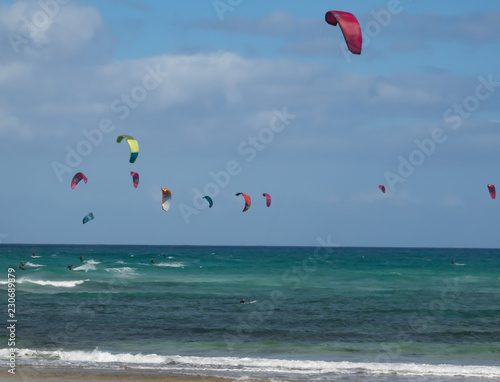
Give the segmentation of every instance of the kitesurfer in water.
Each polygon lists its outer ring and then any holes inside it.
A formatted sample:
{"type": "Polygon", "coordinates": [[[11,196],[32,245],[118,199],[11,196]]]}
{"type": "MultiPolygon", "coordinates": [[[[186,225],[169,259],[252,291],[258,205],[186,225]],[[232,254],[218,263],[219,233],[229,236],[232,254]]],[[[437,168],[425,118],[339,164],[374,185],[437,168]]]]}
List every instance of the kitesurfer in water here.
{"type": "Polygon", "coordinates": [[[151,263],[154,265],[156,265],[155,260],[154,258],[151,258],[151,263]]]}
{"type": "Polygon", "coordinates": [[[70,270],[73,270],[74,265],[68,265],[68,267],[66,267],[70,270]]]}
{"type": "Polygon", "coordinates": [[[455,259],[452,259],[451,264],[454,265],[455,263],[455,259]]]}
{"type": "Polygon", "coordinates": [[[240,302],[240,304],[245,304],[246,302],[245,303],[245,298],[242,298],[240,302]]]}
{"type": "Polygon", "coordinates": [[[35,252],[32,252],[32,253],[31,257],[35,257],[35,252]]]}
{"type": "Polygon", "coordinates": [[[27,270],[23,267],[24,265],[24,261],[21,261],[19,267],[21,270],[27,270]]]}
{"type": "Polygon", "coordinates": [[[83,264],[83,256],[80,256],[80,260],[83,264]]]}

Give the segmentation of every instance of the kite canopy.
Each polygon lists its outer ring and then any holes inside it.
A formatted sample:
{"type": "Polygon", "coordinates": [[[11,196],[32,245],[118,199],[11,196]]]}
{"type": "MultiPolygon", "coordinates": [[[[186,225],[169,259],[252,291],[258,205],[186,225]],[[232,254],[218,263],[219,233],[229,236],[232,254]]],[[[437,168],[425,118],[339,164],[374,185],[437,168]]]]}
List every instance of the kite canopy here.
{"type": "Polygon", "coordinates": [[[251,199],[250,198],[247,194],[241,193],[236,193],[235,196],[243,195],[243,196],[245,200],[245,206],[242,212],[243,212],[247,211],[250,207],[251,203],[251,199]]]}
{"type": "Polygon", "coordinates": [[[209,205],[209,208],[212,208],[213,204],[213,201],[211,197],[209,196],[204,196],[203,199],[206,199],[209,205]]]}
{"type": "Polygon", "coordinates": [[[120,143],[124,138],[128,142],[130,149],[130,154],[131,152],[129,163],[134,163],[138,156],[139,152],[139,148],[138,143],[133,137],[126,135],[121,135],[117,137],[117,142],[120,143]]]}
{"type": "Polygon", "coordinates": [[[133,184],[135,188],[137,188],[139,183],[139,174],[136,172],[131,171],[130,173],[132,177],[133,181],[133,184]]]}
{"type": "Polygon", "coordinates": [[[79,182],[83,179],[86,184],[87,182],[87,178],[83,173],[79,172],[75,174],[71,182],[71,188],[74,189],[79,182]]]}
{"type": "Polygon", "coordinates": [[[494,199],[496,198],[496,193],[495,186],[492,184],[488,184],[488,188],[491,198],[494,199]]]}
{"type": "Polygon", "coordinates": [[[90,221],[94,219],[94,216],[92,212],[90,212],[90,213],[86,215],[83,219],[83,224],[85,224],[90,221]]]}
{"type": "Polygon", "coordinates": [[[161,189],[162,191],[162,207],[164,211],[168,211],[170,207],[171,201],[171,196],[172,198],[171,192],[170,190],[162,187],[161,189]]]}
{"type": "Polygon", "coordinates": [[[325,21],[329,24],[334,26],[338,23],[341,29],[345,39],[348,49],[354,54],[360,54],[362,46],[362,35],[360,26],[355,16],[349,12],[337,11],[333,10],[329,11],[325,14],[325,21]]]}
{"type": "Polygon", "coordinates": [[[266,197],[266,204],[268,208],[271,204],[271,196],[269,194],[265,193],[263,193],[263,196],[266,197]]]}
{"type": "Polygon", "coordinates": [[[385,193],[385,186],[383,185],[379,185],[379,189],[384,193],[385,193]]]}

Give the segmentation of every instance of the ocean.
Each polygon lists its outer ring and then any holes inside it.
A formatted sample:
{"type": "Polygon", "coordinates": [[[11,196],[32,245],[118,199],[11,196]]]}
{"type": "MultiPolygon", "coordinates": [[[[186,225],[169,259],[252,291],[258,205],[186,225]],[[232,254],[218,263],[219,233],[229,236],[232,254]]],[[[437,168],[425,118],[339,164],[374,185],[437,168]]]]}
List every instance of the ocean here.
{"type": "Polygon", "coordinates": [[[5,329],[0,337],[0,354],[6,368],[13,360],[18,372],[32,368],[64,368],[108,370],[138,370],[189,375],[216,376],[248,381],[477,381],[500,380],[500,249],[355,248],[295,247],[15,245],[1,244],[0,249],[0,282],[5,329]],[[23,260],[25,271],[19,268],[23,260]]]}

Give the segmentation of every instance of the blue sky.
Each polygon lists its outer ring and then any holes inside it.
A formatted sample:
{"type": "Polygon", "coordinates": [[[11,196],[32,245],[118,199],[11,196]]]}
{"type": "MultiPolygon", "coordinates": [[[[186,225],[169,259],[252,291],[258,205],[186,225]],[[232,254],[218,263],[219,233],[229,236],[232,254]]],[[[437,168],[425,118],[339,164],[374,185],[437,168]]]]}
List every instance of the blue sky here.
{"type": "Polygon", "coordinates": [[[500,99],[500,5],[491,1],[324,1],[304,2],[251,0],[147,1],[26,0],[0,2],[0,66],[0,134],[2,141],[2,213],[0,235],[1,243],[285,245],[317,245],[321,240],[343,246],[500,247],[499,205],[488,196],[487,183],[500,185],[500,117],[497,112],[500,99]],[[356,14],[364,34],[362,55],[346,54],[341,29],[324,23],[324,12],[335,9],[356,14]],[[135,136],[141,149],[136,163],[130,164],[127,144],[115,142],[119,134],[135,136]],[[161,210],[161,186],[173,191],[170,211],[161,210]],[[70,189],[73,174],[82,171],[90,181],[70,189]],[[243,213],[243,199],[234,195],[243,191],[252,197],[252,207],[243,213]],[[133,188],[130,170],[140,173],[139,188],[133,188]],[[211,195],[215,206],[210,210],[199,195],[211,195]],[[96,219],[83,226],[82,218],[92,210],[96,219]],[[272,206],[266,207],[263,192],[273,195],[272,206]],[[386,195],[379,190],[379,184],[386,185],[386,195]]]}

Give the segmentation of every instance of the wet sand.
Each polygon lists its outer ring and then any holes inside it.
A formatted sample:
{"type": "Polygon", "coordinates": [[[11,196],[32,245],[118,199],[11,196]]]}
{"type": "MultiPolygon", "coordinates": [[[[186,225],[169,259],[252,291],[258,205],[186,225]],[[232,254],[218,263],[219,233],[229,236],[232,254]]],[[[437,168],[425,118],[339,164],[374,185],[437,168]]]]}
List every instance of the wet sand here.
{"type": "Polygon", "coordinates": [[[28,367],[18,367],[15,374],[11,374],[4,368],[0,368],[0,380],[12,382],[16,381],[29,382],[96,382],[115,381],[158,382],[230,382],[234,379],[228,379],[208,376],[188,375],[178,375],[169,373],[153,372],[134,370],[88,370],[75,368],[71,369],[38,368],[28,367]]]}

